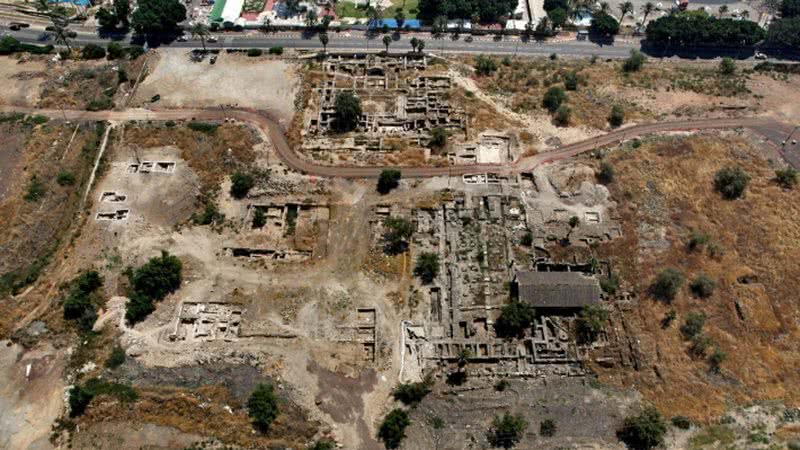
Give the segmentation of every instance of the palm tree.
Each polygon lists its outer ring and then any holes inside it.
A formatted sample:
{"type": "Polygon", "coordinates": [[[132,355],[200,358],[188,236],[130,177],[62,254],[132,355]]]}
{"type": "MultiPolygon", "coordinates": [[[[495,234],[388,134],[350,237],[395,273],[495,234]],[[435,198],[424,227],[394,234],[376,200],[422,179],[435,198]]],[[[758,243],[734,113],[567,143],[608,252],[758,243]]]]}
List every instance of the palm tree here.
{"type": "Polygon", "coordinates": [[[410,41],[411,46],[413,51],[416,52],[417,47],[419,42],[418,38],[414,37],[412,37],[410,41]]]}
{"type": "Polygon", "coordinates": [[[305,20],[306,26],[310,28],[315,26],[317,22],[317,15],[315,10],[311,9],[309,9],[305,17],[305,20]]]}
{"type": "Polygon", "coordinates": [[[273,31],[272,22],[270,18],[269,17],[265,17],[262,23],[261,27],[261,31],[265,33],[270,33],[273,31]]]}
{"type": "Polygon", "coordinates": [[[417,45],[417,51],[421,53],[424,49],[425,45],[425,41],[421,39],[419,39],[417,45]]]}
{"type": "Polygon", "coordinates": [[[198,38],[201,40],[201,44],[205,53],[206,49],[206,38],[210,36],[210,32],[208,26],[202,23],[197,23],[192,26],[191,31],[192,38],[198,38]]]}
{"type": "Polygon", "coordinates": [[[610,4],[609,3],[604,1],[605,2],[601,2],[599,6],[599,12],[605,13],[609,13],[608,12],[610,8],[610,4]]]}
{"type": "Polygon", "coordinates": [[[327,46],[329,42],[329,38],[327,34],[328,33],[320,33],[318,37],[320,42],[323,46],[323,50],[325,54],[327,51],[327,46]]]}
{"type": "Polygon", "coordinates": [[[386,53],[388,53],[390,44],[392,43],[392,39],[391,36],[385,34],[382,41],[386,48],[386,53]]]}
{"type": "Polygon", "coordinates": [[[648,17],[655,9],[655,5],[651,2],[647,2],[644,6],[642,11],[643,11],[644,16],[643,14],[642,26],[646,25],[646,21],[648,17]]]}
{"type": "Polygon", "coordinates": [[[618,7],[621,13],[621,15],[619,21],[620,23],[624,20],[625,16],[633,12],[633,6],[632,2],[628,1],[618,3],[618,7]]]}
{"type": "Polygon", "coordinates": [[[721,5],[718,10],[719,12],[719,18],[722,18],[724,14],[726,14],[727,13],[729,9],[727,5],[721,5]]]}

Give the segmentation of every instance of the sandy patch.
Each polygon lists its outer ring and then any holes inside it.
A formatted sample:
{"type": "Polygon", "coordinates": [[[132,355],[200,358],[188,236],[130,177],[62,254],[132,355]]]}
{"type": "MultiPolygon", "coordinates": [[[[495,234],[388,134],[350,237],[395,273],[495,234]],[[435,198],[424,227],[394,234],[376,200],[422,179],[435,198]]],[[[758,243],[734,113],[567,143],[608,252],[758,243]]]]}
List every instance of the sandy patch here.
{"type": "Polygon", "coordinates": [[[41,90],[41,85],[46,79],[47,64],[42,59],[30,60],[19,59],[13,56],[9,57],[0,57],[0,82],[4,88],[0,92],[0,103],[10,105],[27,106],[32,105],[37,103],[39,99],[41,90]]]}
{"type": "Polygon", "coordinates": [[[180,49],[159,50],[158,58],[152,59],[150,73],[140,86],[132,105],[148,102],[155,94],[162,96],[156,106],[163,107],[220,107],[220,105],[235,105],[266,110],[288,124],[294,111],[294,98],[298,85],[293,65],[281,60],[267,59],[266,57],[250,58],[244,55],[221,53],[216,63],[212,66],[207,60],[197,63],[191,62],[187,51],[180,49]]]}

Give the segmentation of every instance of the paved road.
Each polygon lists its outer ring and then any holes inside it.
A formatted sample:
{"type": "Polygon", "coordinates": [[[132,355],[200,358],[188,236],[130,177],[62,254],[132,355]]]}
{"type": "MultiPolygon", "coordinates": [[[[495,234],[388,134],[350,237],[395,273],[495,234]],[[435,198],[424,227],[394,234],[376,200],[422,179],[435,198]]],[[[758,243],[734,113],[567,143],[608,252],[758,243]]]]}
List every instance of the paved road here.
{"type": "MultiPolygon", "coordinates": [[[[207,109],[152,110],[138,109],[93,112],[74,110],[57,110],[0,106],[0,112],[15,112],[44,115],[56,119],[97,121],[102,120],[120,121],[139,120],[221,120],[231,118],[248,123],[258,128],[268,135],[278,155],[288,167],[303,173],[328,177],[355,178],[377,178],[385,167],[327,166],[308,161],[300,157],[291,147],[286,139],[284,131],[279,124],[263,112],[245,109],[228,109],[224,111],[207,109]]],[[[770,118],[749,117],[741,118],[703,119],[661,122],[637,125],[613,131],[604,135],[564,146],[558,149],[518,160],[513,163],[502,165],[487,164],[479,165],[464,165],[444,167],[390,167],[401,170],[404,178],[424,178],[438,176],[452,176],[488,172],[508,174],[531,170],[539,165],[572,157],[579,154],[636,137],[654,133],[673,131],[691,131],[704,129],[759,128],[785,129],[785,125],[770,118]]]]}
{"type": "MultiPolygon", "coordinates": [[[[532,41],[524,42],[517,37],[508,36],[498,42],[489,37],[474,37],[472,42],[466,42],[463,36],[455,41],[448,35],[438,39],[432,38],[429,33],[402,34],[390,47],[390,51],[411,51],[410,38],[416,36],[426,41],[426,52],[441,53],[485,53],[513,55],[514,54],[536,56],[555,54],[568,57],[586,57],[594,55],[605,58],[623,58],[628,56],[631,49],[638,49],[640,45],[639,39],[619,40],[613,45],[600,45],[587,41],[579,41],[568,38],[557,38],[553,41],[541,42],[532,41]]],[[[207,43],[207,47],[212,49],[233,48],[267,48],[275,46],[297,49],[321,50],[322,46],[315,35],[307,36],[299,32],[279,32],[267,34],[256,31],[233,33],[215,33],[219,40],[215,43],[207,43]]],[[[384,49],[381,35],[369,39],[363,31],[350,31],[348,32],[330,32],[328,50],[336,50],[379,51],[384,49]]],[[[30,28],[14,31],[9,30],[6,26],[0,26],[0,32],[7,33],[21,41],[41,44],[52,43],[42,38],[49,35],[42,30],[30,28]]],[[[78,36],[71,41],[80,45],[93,43],[104,45],[111,41],[95,34],[78,30],[78,36]]],[[[162,46],[173,48],[199,48],[201,44],[197,39],[186,42],[173,42],[162,46]]],[[[128,36],[118,42],[131,42],[128,36]]]]}

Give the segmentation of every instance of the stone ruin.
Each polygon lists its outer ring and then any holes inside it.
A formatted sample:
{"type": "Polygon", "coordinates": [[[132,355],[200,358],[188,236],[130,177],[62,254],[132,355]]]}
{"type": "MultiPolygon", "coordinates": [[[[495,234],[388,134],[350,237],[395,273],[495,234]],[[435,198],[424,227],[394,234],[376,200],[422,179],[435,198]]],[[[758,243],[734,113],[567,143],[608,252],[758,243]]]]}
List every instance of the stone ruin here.
{"type": "Polygon", "coordinates": [[[427,69],[427,57],[423,55],[391,55],[335,54],[329,56],[323,64],[323,69],[328,77],[317,90],[318,98],[316,111],[308,123],[304,149],[309,150],[387,151],[391,148],[382,139],[390,135],[401,138],[419,146],[426,144],[433,128],[441,128],[456,132],[466,132],[467,122],[465,112],[450,105],[446,95],[453,85],[449,76],[410,74],[409,71],[421,71],[427,69]],[[338,93],[350,91],[362,99],[363,112],[358,125],[359,137],[332,138],[329,134],[335,118],[335,100],[338,93]]]}

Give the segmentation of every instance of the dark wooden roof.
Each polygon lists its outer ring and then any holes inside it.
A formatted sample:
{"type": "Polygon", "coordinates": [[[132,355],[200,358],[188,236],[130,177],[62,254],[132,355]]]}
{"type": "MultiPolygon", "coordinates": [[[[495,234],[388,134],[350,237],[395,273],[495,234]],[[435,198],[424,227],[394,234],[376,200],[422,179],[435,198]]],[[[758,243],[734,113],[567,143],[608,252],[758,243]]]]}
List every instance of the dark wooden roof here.
{"type": "Polygon", "coordinates": [[[591,304],[599,302],[601,293],[600,287],[596,278],[577,272],[516,272],[516,278],[519,300],[537,308],[578,308],[591,304]]]}

